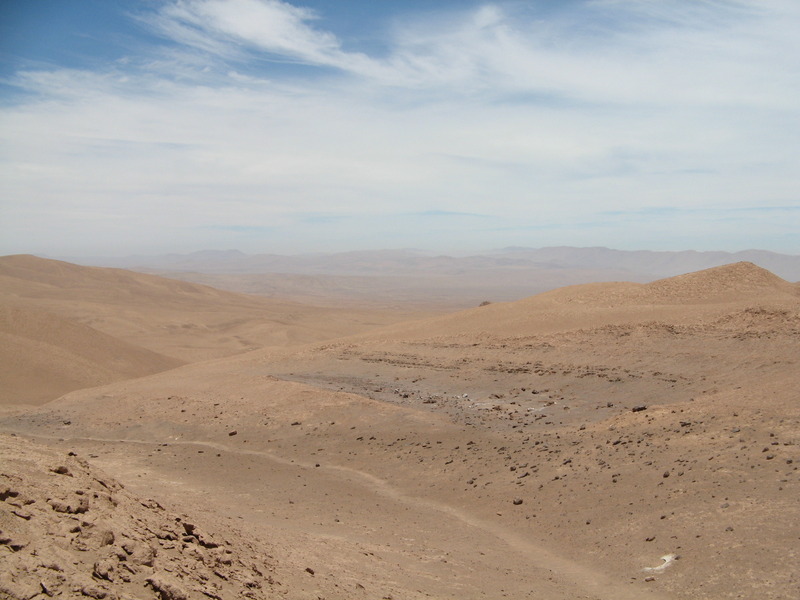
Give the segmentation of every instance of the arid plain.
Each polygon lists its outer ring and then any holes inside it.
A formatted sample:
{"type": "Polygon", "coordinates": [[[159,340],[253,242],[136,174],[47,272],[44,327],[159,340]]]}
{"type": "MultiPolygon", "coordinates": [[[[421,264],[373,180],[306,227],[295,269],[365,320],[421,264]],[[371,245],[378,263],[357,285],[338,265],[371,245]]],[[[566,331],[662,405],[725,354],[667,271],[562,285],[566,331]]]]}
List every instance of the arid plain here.
{"type": "Polygon", "coordinates": [[[471,598],[592,599],[797,598],[800,587],[800,286],[751,263],[741,262],[645,283],[595,283],[566,287],[518,300],[448,312],[443,302],[343,303],[303,302],[246,295],[130,271],[86,267],[28,256],[0,257],[0,403],[0,598],[233,598],[364,599],[471,598]]]}

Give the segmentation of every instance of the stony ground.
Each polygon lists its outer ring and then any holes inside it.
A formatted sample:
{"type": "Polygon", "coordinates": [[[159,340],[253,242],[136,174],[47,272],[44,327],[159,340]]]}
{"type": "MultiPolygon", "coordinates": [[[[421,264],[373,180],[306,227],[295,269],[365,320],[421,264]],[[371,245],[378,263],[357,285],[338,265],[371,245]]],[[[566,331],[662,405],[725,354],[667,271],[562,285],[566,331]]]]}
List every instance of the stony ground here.
{"type": "Polygon", "coordinates": [[[212,598],[276,598],[280,587],[272,577],[270,562],[239,538],[210,533],[190,517],[167,511],[155,500],[141,498],[129,492],[118,482],[73,452],[56,452],[16,437],[0,435],[0,452],[4,459],[0,476],[0,560],[3,566],[0,576],[0,598],[24,600],[52,597],[110,599],[174,600],[212,598]]]}
{"type": "MultiPolygon", "coordinates": [[[[55,548],[65,547],[63,598],[92,589],[135,598],[165,597],[159,586],[205,597],[280,594],[300,599],[401,598],[525,598],[545,600],[796,598],[800,541],[800,405],[797,401],[800,367],[800,303],[797,288],[750,264],[643,285],[605,284],[558,291],[541,297],[312,345],[268,350],[187,366],[148,377],[75,392],[47,405],[0,418],[0,428],[19,434],[7,442],[9,484],[2,505],[31,517],[4,512],[4,553],[16,560],[46,551],[24,527],[42,523],[55,548]],[[127,536],[156,550],[153,565],[136,565],[119,541],[127,536]],[[73,547],[84,531],[111,531],[87,550],[73,547]],[[214,572],[216,557],[230,549],[231,571],[214,572]],[[92,472],[98,468],[114,475],[125,489],[92,472]],[[49,448],[28,450],[22,436],[49,448]],[[165,526],[175,539],[157,537],[165,526]]],[[[3,581],[45,598],[38,576],[47,568],[22,562],[3,581]]]]}

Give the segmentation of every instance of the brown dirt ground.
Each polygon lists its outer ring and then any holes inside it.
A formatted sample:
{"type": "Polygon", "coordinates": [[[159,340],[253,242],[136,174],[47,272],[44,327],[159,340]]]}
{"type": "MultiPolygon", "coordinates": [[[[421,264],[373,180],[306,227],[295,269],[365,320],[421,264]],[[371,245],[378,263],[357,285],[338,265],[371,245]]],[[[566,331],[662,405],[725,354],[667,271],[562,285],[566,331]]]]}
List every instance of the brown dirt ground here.
{"type": "MultiPolygon", "coordinates": [[[[797,395],[800,352],[800,296],[796,287],[753,265],[743,263],[647,284],[600,284],[562,289],[514,303],[494,304],[452,315],[396,325],[335,340],[257,350],[67,394],[59,400],[2,419],[1,427],[63,452],[72,451],[120,480],[131,491],[202,524],[234,531],[235,543],[273,557],[268,566],[282,593],[291,598],[795,598],[800,582],[797,573],[800,524],[800,406],[797,395]],[[654,570],[668,554],[679,558],[662,570],[654,570]]],[[[136,597],[155,597],[144,584],[136,597]]],[[[179,580],[191,592],[193,579],[179,580]]]]}

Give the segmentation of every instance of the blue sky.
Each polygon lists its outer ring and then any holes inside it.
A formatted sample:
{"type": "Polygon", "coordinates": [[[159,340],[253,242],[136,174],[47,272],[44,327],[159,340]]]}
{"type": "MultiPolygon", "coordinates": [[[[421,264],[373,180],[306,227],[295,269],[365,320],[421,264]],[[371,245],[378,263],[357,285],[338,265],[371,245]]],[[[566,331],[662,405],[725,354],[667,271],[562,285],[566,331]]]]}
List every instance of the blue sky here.
{"type": "Polygon", "coordinates": [[[737,250],[756,248],[800,254],[800,3],[793,0],[510,0],[506,1],[210,0],[3,0],[0,4],[0,254],[27,252],[63,256],[182,252],[211,248],[288,253],[412,247],[454,253],[503,247],[564,245],[663,250],[737,250]]]}

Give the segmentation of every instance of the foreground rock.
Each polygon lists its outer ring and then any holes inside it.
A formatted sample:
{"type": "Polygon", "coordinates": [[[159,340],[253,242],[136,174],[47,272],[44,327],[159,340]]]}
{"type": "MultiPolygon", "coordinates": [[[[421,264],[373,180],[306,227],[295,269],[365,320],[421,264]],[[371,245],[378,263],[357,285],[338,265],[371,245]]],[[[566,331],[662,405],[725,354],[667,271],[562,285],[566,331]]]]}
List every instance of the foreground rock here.
{"type": "Polygon", "coordinates": [[[16,437],[1,435],[0,443],[3,466],[0,481],[0,598],[18,600],[52,597],[111,599],[140,599],[185,600],[205,598],[247,598],[258,599],[276,597],[278,585],[269,574],[271,569],[245,540],[233,542],[207,533],[185,517],[170,513],[154,501],[137,498],[118,483],[74,454],[59,454],[16,437]]]}

